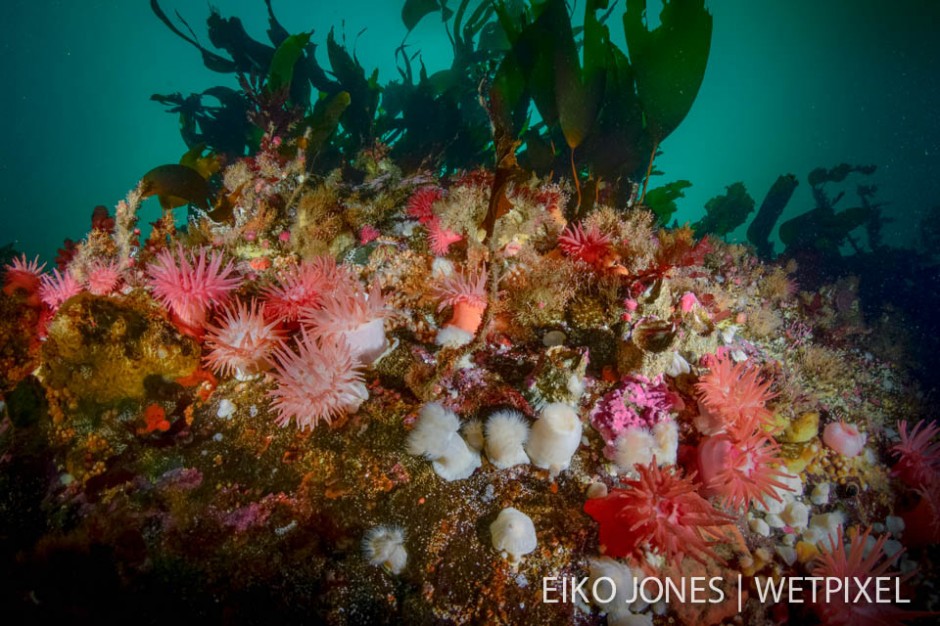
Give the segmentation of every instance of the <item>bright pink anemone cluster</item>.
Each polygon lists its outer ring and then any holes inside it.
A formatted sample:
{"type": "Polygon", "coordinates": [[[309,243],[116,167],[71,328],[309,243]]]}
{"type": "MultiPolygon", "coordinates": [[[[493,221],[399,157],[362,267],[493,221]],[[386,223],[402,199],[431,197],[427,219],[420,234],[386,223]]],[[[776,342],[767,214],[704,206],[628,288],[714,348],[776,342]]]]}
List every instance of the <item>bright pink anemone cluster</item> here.
{"type": "Polygon", "coordinates": [[[246,380],[270,368],[268,358],[282,340],[277,321],[267,322],[262,308],[257,301],[252,300],[249,306],[240,301],[225,310],[218,325],[211,324],[207,326],[206,346],[209,350],[206,359],[207,364],[219,375],[233,375],[240,380],[246,380]]]}
{"type": "Polygon", "coordinates": [[[360,230],[359,237],[360,245],[366,245],[379,238],[381,234],[380,231],[370,224],[365,224],[360,230]]]}
{"type": "Polygon", "coordinates": [[[586,232],[581,225],[570,226],[559,236],[558,245],[565,254],[596,267],[602,267],[612,253],[612,242],[609,236],[601,232],[597,225],[591,225],[586,232]]]}
{"type": "Polygon", "coordinates": [[[180,322],[191,330],[198,332],[204,327],[209,309],[227,303],[230,293],[239,285],[239,278],[233,274],[233,266],[231,262],[222,267],[222,256],[220,252],[210,252],[204,247],[195,252],[187,252],[180,243],[175,250],[165,249],[159,252],[156,259],[148,268],[148,277],[154,296],[166,306],[177,317],[180,322]]]}
{"type": "Polygon", "coordinates": [[[905,420],[899,423],[900,443],[892,446],[891,453],[898,457],[898,461],[892,469],[892,474],[898,477],[909,486],[916,488],[922,488],[938,482],[940,478],[940,441],[933,441],[940,431],[936,423],[921,420],[908,432],[909,423],[905,420]]]}
{"type": "Polygon", "coordinates": [[[286,330],[300,330],[302,334],[296,340],[297,352],[281,347],[272,352],[274,367],[272,375],[278,387],[270,393],[279,414],[278,423],[285,426],[294,418],[301,428],[313,427],[322,420],[330,423],[340,415],[356,410],[369,395],[356,368],[372,364],[386,349],[385,321],[391,314],[377,281],[368,289],[344,266],[338,266],[334,258],[324,256],[297,265],[282,275],[276,284],[265,289],[265,316],[273,323],[282,323],[286,330]]]}
{"type": "Polygon", "coordinates": [[[435,219],[427,224],[429,240],[429,246],[432,252],[438,256],[445,256],[449,250],[449,246],[460,241],[464,238],[454,231],[444,227],[441,223],[439,219],[435,219]]]}
{"type": "Polygon", "coordinates": [[[658,423],[670,420],[672,412],[681,409],[684,405],[680,397],[668,389],[661,375],[651,380],[641,375],[630,375],[623,378],[617,386],[600,399],[590,413],[591,425],[598,431],[609,446],[613,446],[625,429],[640,427],[649,429],[658,423]]]}
{"type": "Polygon", "coordinates": [[[422,225],[426,225],[435,218],[433,208],[435,203],[443,197],[443,190],[438,187],[427,186],[416,190],[409,199],[406,208],[406,213],[408,216],[418,220],[422,225]]]}
{"type": "Polygon", "coordinates": [[[632,557],[641,561],[647,548],[659,552],[671,562],[679,564],[686,555],[704,564],[706,557],[721,561],[712,548],[720,536],[720,527],[731,523],[734,518],[717,510],[706,500],[697,493],[696,486],[690,477],[680,477],[675,466],[660,469],[654,461],[647,466],[635,465],[639,478],[625,481],[625,488],[612,488],[606,497],[587,500],[583,510],[600,525],[599,536],[605,555],[613,557],[632,557]]]}
{"type": "Polygon", "coordinates": [[[285,427],[293,418],[301,430],[314,428],[321,420],[329,424],[345,414],[355,412],[368,397],[368,391],[358,370],[359,362],[353,355],[344,339],[337,337],[314,338],[304,328],[295,343],[296,351],[283,345],[274,351],[274,368],[278,385],[268,394],[277,413],[277,423],[285,427]]]}
{"type": "Polygon", "coordinates": [[[880,577],[890,579],[900,578],[902,583],[912,576],[913,572],[903,575],[890,569],[904,550],[889,557],[884,552],[887,535],[880,536],[872,546],[868,546],[871,529],[854,533],[846,547],[843,532],[840,526],[835,542],[830,536],[828,545],[821,544],[822,549],[811,565],[812,576],[824,578],[817,582],[820,601],[812,605],[822,623],[828,626],[894,626],[924,616],[929,613],[908,611],[893,603],[876,603],[872,587],[868,587],[867,602],[865,595],[859,595],[863,584],[880,577]],[[825,595],[826,578],[838,578],[845,587],[840,593],[825,595]],[[850,602],[846,602],[846,587],[850,602]]]}
{"type": "Polygon", "coordinates": [[[89,292],[98,296],[104,296],[113,293],[118,287],[122,278],[122,274],[120,266],[117,261],[109,261],[97,260],[92,263],[88,269],[85,284],[89,292]]]}
{"type": "Polygon", "coordinates": [[[100,296],[109,295],[117,289],[122,279],[122,271],[119,264],[115,261],[96,260],[88,266],[84,282],[77,280],[70,270],[56,268],[49,274],[42,274],[45,264],[40,265],[38,258],[28,262],[24,256],[15,259],[5,267],[4,292],[10,295],[18,292],[24,295],[28,305],[37,307],[44,303],[53,314],[66,300],[82,291],[83,287],[93,294],[100,296]]]}

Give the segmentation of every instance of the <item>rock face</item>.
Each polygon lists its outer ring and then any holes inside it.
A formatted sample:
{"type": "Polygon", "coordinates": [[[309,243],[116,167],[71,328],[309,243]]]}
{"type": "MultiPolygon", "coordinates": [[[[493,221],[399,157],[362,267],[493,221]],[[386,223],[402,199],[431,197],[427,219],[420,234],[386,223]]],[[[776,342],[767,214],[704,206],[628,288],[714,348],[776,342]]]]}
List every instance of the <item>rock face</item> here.
{"type": "Polygon", "coordinates": [[[156,381],[179,378],[192,374],[199,365],[200,350],[196,341],[179,333],[170,323],[155,315],[144,306],[130,298],[123,300],[82,293],[64,303],[49,326],[47,339],[43,348],[43,380],[51,389],[66,389],[77,398],[104,404],[124,399],[143,399],[149,379],[156,381]]]}

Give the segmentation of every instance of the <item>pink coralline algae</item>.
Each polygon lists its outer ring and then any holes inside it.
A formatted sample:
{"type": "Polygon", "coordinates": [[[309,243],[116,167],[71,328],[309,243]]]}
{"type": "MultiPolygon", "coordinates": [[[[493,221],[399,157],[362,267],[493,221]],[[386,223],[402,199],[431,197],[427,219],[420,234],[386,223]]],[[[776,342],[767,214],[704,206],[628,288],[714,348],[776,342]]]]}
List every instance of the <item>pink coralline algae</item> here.
{"type": "Polygon", "coordinates": [[[691,312],[695,305],[700,305],[699,301],[695,294],[691,292],[685,292],[680,299],[680,308],[683,313],[691,312]]]}
{"type": "Polygon", "coordinates": [[[680,397],[668,389],[661,374],[652,380],[640,375],[632,375],[626,377],[611,391],[606,394],[595,406],[590,415],[591,424],[601,435],[609,447],[613,447],[615,442],[624,430],[637,427],[650,428],[654,425],[671,419],[671,412],[683,408],[683,403],[680,397]]]}
{"type": "Polygon", "coordinates": [[[224,515],[223,522],[237,533],[242,533],[247,531],[252,528],[260,526],[266,523],[271,513],[270,509],[257,502],[252,502],[245,506],[236,509],[224,515]]]}

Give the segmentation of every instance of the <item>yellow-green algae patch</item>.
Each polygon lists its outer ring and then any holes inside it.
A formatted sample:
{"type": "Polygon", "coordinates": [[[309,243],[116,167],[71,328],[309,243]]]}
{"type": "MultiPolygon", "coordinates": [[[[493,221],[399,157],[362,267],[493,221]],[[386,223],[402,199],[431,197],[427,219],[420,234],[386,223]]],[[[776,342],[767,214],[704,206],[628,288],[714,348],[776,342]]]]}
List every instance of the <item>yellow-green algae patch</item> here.
{"type": "Polygon", "coordinates": [[[42,350],[42,379],[48,387],[59,390],[67,389],[74,397],[104,404],[125,399],[142,399],[146,394],[147,380],[153,378],[167,380],[188,376],[198,368],[201,351],[196,341],[179,333],[169,322],[155,314],[146,299],[102,297],[83,292],[64,303],[49,326],[47,339],[42,350]]]}

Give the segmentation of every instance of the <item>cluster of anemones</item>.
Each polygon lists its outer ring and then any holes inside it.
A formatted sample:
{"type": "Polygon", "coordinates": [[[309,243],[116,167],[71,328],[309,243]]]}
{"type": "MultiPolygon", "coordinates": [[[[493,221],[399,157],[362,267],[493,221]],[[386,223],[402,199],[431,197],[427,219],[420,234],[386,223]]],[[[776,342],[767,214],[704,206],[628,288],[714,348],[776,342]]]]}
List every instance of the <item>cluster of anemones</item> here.
{"type": "Polygon", "coordinates": [[[719,527],[731,523],[734,517],[716,508],[707,498],[716,496],[723,506],[736,510],[754,503],[766,504],[767,498],[781,500],[781,492],[789,490],[787,473],[781,469],[777,443],[766,430],[771,415],[764,404],[773,397],[757,369],[719,357],[710,361],[710,369],[696,385],[702,416],[695,422],[703,435],[695,459],[698,471],[684,476],[675,459],[643,458],[638,453],[656,449],[655,429],[675,423],[670,412],[682,404],[659,378],[653,380],[630,375],[599,401],[591,413],[591,423],[607,443],[607,454],[619,463],[628,448],[637,460],[632,469],[639,477],[623,479],[623,488],[616,488],[601,497],[589,499],[583,509],[600,524],[600,540],[606,555],[644,560],[646,551],[660,554],[675,564],[687,556],[700,561],[717,558],[712,545],[721,535],[719,527]]]}
{"type": "Polygon", "coordinates": [[[49,274],[42,273],[46,264],[39,264],[38,258],[28,262],[25,256],[20,256],[4,267],[5,272],[4,291],[9,295],[20,293],[25,297],[27,304],[38,307],[41,302],[54,312],[68,299],[84,290],[99,296],[109,295],[117,290],[123,278],[123,270],[116,261],[97,260],[90,264],[82,281],[78,280],[69,269],[54,268],[49,274]]]}
{"type": "Polygon", "coordinates": [[[698,468],[707,494],[718,496],[725,505],[736,509],[748,507],[754,501],[766,506],[768,498],[781,501],[780,491],[789,490],[785,481],[789,475],[780,468],[779,447],[768,431],[772,415],[764,404],[774,396],[769,392],[770,382],[762,380],[757,369],[727,358],[712,360],[710,372],[702,376],[696,387],[699,394],[700,416],[695,423],[704,436],[698,447],[698,468]]]}
{"type": "Polygon", "coordinates": [[[40,338],[45,336],[47,325],[64,302],[86,290],[94,295],[105,296],[116,292],[123,280],[123,269],[117,261],[96,260],[87,267],[83,280],[78,280],[68,268],[53,268],[51,272],[44,273],[45,264],[40,264],[38,258],[30,261],[23,255],[14,259],[3,267],[4,279],[4,293],[10,296],[16,295],[28,306],[39,311],[38,334],[40,338]]]}
{"type": "Polygon", "coordinates": [[[281,426],[295,420],[301,429],[315,427],[321,420],[330,423],[340,415],[356,411],[368,395],[359,369],[374,362],[387,347],[384,324],[388,312],[377,284],[367,291],[349,271],[327,256],[299,263],[263,291],[261,301],[232,301],[231,296],[241,283],[231,263],[223,265],[221,253],[201,249],[188,253],[180,246],[175,250],[163,250],[148,270],[153,295],[165,304],[183,330],[205,339],[207,364],[218,374],[246,381],[270,370],[276,386],[269,395],[281,426]],[[284,343],[290,333],[296,333],[293,349],[284,343]],[[219,310],[213,322],[206,322],[213,310],[219,310]]]}
{"type": "Polygon", "coordinates": [[[270,394],[281,425],[286,425],[293,418],[301,429],[315,427],[321,420],[331,423],[339,416],[356,411],[368,395],[360,369],[373,363],[386,350],[385,321],[389,313],[377,282],[368,291],[344,269],[339,269],[318,286],[318,295],[294,293],[302,300],[312,301],[296,309],[302,329],[295,341],[295,351],[283,346],[273,352],[274,376],[277,386],[270,394]]]}

